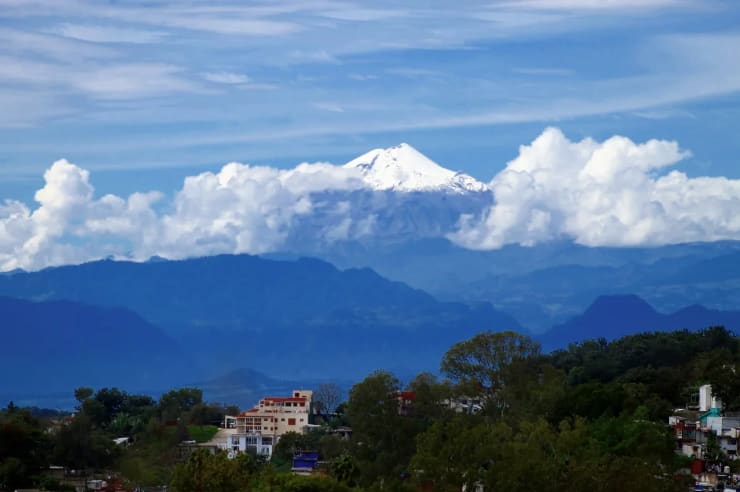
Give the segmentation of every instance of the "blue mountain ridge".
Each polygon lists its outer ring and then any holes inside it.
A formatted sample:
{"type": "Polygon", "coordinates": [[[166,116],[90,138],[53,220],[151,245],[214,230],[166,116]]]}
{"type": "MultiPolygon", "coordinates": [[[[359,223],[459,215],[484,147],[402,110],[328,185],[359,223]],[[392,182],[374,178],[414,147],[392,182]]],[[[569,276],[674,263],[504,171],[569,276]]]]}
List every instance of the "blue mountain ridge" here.
{"type": "Polygon", "coordinates": [[[78,386],[110,386],[121,385],[142,390],[157,389],[173,383],[185,381],[192,368],[193,362],[176,341],[132,311],[124,308],[103,308],[70,301],[44,301],[38,302],[0,297],[0,321],[3,342],[0,346],[0,387],[4,392],[17,391],[22,393],[68,391],[78,386]]]}
{"type": "Polygon", "coordinates": [[[222,255],[178,261],[161,261],[144,263],[101,261],[0,277],[0,294],[27,299],[64,299],[102,306],[125,306],[177,339],[203,370],[203,377],[213,377],[238,367],[251,367],[279,378],[304,379],[339,372],[354,378],[381,367],[410,371],[417,367],[436,368],[443,353],[452,344],[482,330],[524,330],[515,319],[485,303],[470,304],[439,301],[427,293],[384,278],[367,268],[340,270],[323,261],[304,258],[293,261],[277,261],[246,255],[222,255]]]}
{"type": "Polygon", "coordinates": [[[660,313],[643,299],[635,295],[599,296],[582,314],[572,318],[566,322],[555,326],[549,331],[537,336],[545,351],[566,347],[569,343],[578,342],[588,339],[601,338],[612,340],[628,335],[650,331],[670,331],[682,329],[696,330],[712,326],[723,326],[731,330],[740,330],[740,311],[723,311],[710,309],[699,305],[691,305],[668,314],[660,313]]]}
{"type": "MultiPolygon", "coordinates": [[[[405,376],[423,370],[436,370],[443,353],[453,344],[483,330],[527,331],[513,318],[485,303],[441,302],[425,292],[384,278],[368,268],[340,270],[325,261],[303,258],[284,262],[246,255],[223,255],[179,261],[160,260],[144,263],[104,261],[0,276],[0,295],[24,299],[0,298],[0,314],[5,342],[0,349],[3,389],[62,391],[81,385],[160,389],[198,380],[213,396],[239,392],[247,400],[266,388],[282,389],[292,381],[318,381],[339,376],[348,382],[381,367],[405,376]]],[[[740,329],[740,312],[713,310],[696,304],[663,315],[637,295],[600,296],[586,311],[538,337],[546,351],[588,338],[613,338],[642,331],[703,328],[714,324],[740,329]]],[[[536,270],[523,276],[555,290],[567,290],[572,275],[583,268],[562,264],[545,272],[536,270]]],[[[694,263],[679,262],[669,269],[676,274],[694,263]]],[[[612,275],[613,269],[593,266],[605,274],[612,275]]]]}

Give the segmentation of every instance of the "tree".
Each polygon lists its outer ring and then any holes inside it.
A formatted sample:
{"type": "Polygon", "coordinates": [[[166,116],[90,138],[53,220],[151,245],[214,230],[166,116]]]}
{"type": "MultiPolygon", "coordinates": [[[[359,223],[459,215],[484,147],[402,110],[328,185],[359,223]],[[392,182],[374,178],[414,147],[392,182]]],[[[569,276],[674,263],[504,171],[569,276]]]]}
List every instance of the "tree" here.
{"type": "Polygon", "coordinates": [[[30,414],[29,410],[19,409],[10,403],[7,409],[0,411],[0,490],[12,490],[31,485],[36,477],[48,464],[48,437],[41,421],[30,414]]]}
{"type": "Polygon", "coordinates": [[[177,390],[172,390],[162,395],[159,402],[162,421],[166,423],[171,422],[175,422],[184,413],[189,411],[195,406],[203,402],[202,395],[202,390],[195,388],[182,388],[177,390]]]}
{"type": "Polygon", "coordinates": [[[497,455],[496,453],[501,443],[506,441],[511,436],[511,429],[503,423],[493,425],[485,421],[481,416],[471,415],[456,415],[454,417],[436,422],[425,432],[417,437],[417,451],[411,462],[411,469],[416,470],[416,479],[422,482],[433,482],[435,490],[450,491],[459,491],[464,483],[468,490],[474,490],[473,485],[483,479],[485,468],[497,455]]]}
{"type": "Polygon", "coordinates": [[[238,492],[248,490],[250,479],[250,472],[253,468],[253,458],[248,454],[240,454],[234,459],[229,459],[225,453],[221,451],[214,454],[206,450],[196,450],[189,458],[187,462],[176,467],[169,486],[176,492],[238,492]]]}
{"type": "Polygon", "coordinates": [[[357,465],[353,457],[349,454],[345,453],[332,460],[329,465],[329,470],[332,476],[337,480],[352,486],[354,483],[354,478],[357,473],[357,465]]]}
{"type": "Polygon", "coordinates": [[[77,415],[70,424],[65,426],[58,432],[54,449],[55,462],[73,469],[85,469],[89,468],[98,469],[110,465],[116,458],[119,451],[110,437],[94,426],[92,420],[84,412],[77,415]]]}
{"type": "Polygon", "coordinates": [[[316,450],[321,436],[318,432],[311,432],[304,434],[291,431],[283,434],[274,448],[271,461],[278,469],[291,469],[293,456],[296,451],[303,450],[316,450]]]}
{"type": "Polygon", "coordinates": [[[383,371],[377,371],[355,385],[350,391],[347,409],[347,413],[353,432],[354,453],[360,472],[360,480],[366,484],[382,479],[398,477],[400,472],[404,470],[415,449],[415,436],[412,420],[399,415],[398,393],[400,389],[400,382],[393,374],[383,371]]]}
{"type": "Polygon", "coordinates": [[[440,382],[435,375],[425,372],[417,375],[407,385],[406,390],[414,394],[414,399],[410,414],[417,424],[419,430],[425,430],[435,421],[449,416],[452,411],[448,403],[454,394],[448,382],[440,382]]]}
{"type": "Polygon", "coordinates": [[[313,391],[313,399],[314,405],[319,414],[326,413],[330,413],[334,412],[341,401],[342,392],[338,385],[331,383],[322,383],[313,391]]]}
{"type": "Polygon", "coordinates": [[[521,380],[521,374],[531,368],[530,364],[540,353],[539,344],[528,337],[509,331],[494,333],[489,331],[481,333],[466,341],[460,342],[452,346],[442,359],[441,371],[454,381],[460,384],[463,391],[483,395],[487,400],[486,405],[503,413],[508,404],[506,398],[507,387],[521,380]]]}
{"type": "Polygon", "coordinates": [[[76,389],[75,388],[74,393],[75,399],[81,404],[86,400],[92,396],[94,392],[92,388],[88,387],[80,387],[76,389]]]}

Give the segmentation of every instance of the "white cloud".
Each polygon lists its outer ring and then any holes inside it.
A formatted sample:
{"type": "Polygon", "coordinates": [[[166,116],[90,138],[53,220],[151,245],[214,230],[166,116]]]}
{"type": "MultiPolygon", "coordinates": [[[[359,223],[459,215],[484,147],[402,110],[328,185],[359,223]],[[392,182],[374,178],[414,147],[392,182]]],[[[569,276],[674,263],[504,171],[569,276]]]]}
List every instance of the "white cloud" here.
{"type": "MultiPolygon", "coordinates": [[[[142,260],[155,255],[176,258],[225,253],[265,253],[308,242],[315,244],[372,236],[379,239],[387,231],[392,237],[417,231],[404,223],[406,214],[427,224],[426,229],[439,237],[452,230],[449,201],[371,192],[356,169],[348,169],[325,163],[304,163],[290,169],[230,163],[217,172],[207,172],[186,178],[181,189],[167,202],[159,192],[135,193],[127,197],[108,195],[96,197],[87,171],[63,159],[54,163],[44,174],[45,184],[35,195],[36,208],[9,199],[0,205],[0,270],[36,269],[51,265],[81,262],[111,255],[142,260]]],[[[490,249],[513,243],[528,245],[558,239],[570,239],[587,246],[635,246],[740,238],[740,181],[719,177],[691,177],[671,167],[690,155],[675,142],[658,140],[636,143],[619,135],[600,142],[589,138],[571,142],[559,129],[549,128],[530,144],[520,148],[519,155],[490,181],[494,205],[477,219],[465,215],[451,239],[468,248],[490,249]]],[[[485,205],[476,200],[476,211],[485,205]]]]}
{"type": "Polygon", "coordinates": [[[311,213],[313,206],[311,194],[332,189],[350,189],[362,186],[358,176],[351,171],[325,164],[302,164],[291,170],[279,170],[274,168],[230,163],[223,167],[219,173],[205,173],[187,178],[182,189],[174,199],[174,212],[162,217],[162,229],[165,240],[158,250],[150,253],[168,257],[181,257],[219,252],[242,253],[261,253],[273,250],[281,246],[297,220],[311,213]]]}
{"type": "Polygon", "coordinates": [[[226,72],[222,71],[220,72],[207,72],[202,74],[204,79],[211,82],[223,84],[246,84],[250,82],[250,78],[244,74],[240,74],[231,72],[226,72]]]}
{"type": "Polygon", "coordinates": [[[333,102],[317,102],[312,104],[314,107],[323,111],[331,112],[336,113],[344,113],[345,111],[344,107],[340,104],[333,102]]]}
{"type": "Polygon", "coordinates": [[[119,64],[92,69],[82,77],[71,79],[70,82],[80,89],[96,98],[107,99],[127,98],[168,94],[174,92],[190,92],[199,90],[197,85],[180,76],[181,68],[173,65],[153,63],[130,63],[128,64],[119,64]]]}
{"type": "Polygon", "coordinates": [[[639,144],[618,135],[600,143],[588,138],[578,142],[569,141],[559,129],[549,128],[529,145],[520,147],[519,155],[489,183],[496,201],[481,221],[466,219],[452,239],[468,248],[491,249],[514,243],[528,245],[566,237],[586,246],[621,246],[658,245],[694,241],[710,241],[724,239],[740,239],[740,217],[735,212],[740,209],[740,181],[719,177],[691,178],[676,169],[665,173],[665,169],[688,156],[688,152],[681,150],[676,142],[653,140],[639,144]]]}
{"type": "MultiPolygon", "coordinates": [[[[87,171],[65,160],[54,162],[44,175],[46,185],[34,195],[39,205],[34,211],[18,201],[7,201],[0,206],[0,270],[38,269],[46,266],[78,262],[113,255],[144,259],[156,255],[173,258],[220,253],[260,253],[280,248],[299,220],[313,212],[313,194],[335,190],[353,191],[364,186],[357,171],[321,163],[300,165],[288,170],[234,163],[227,164],[217,173],[208,172],[187,178],[165,213],[158,213],[153,205],[163,197],[159,192],[135,193],[125,199],[111,194],[96,199],[87,171]]],[[[333,224],[325,232],[326,240],[335,240],[339,234],[333,224]]],[[[350,234],[350,224],[344,224],[342,238],[350,234]]],[[[364,232],[368,224],[358,222],[357,229],[364,232]]]]}
{"type": "Polygon", "coordinates": [[[242,90],[255,90],[259,91],[274,90],[278,89],[280,87],[275,84],[263,83],[256,83],[247,75],[239,73],[223,71],[217,72],[205,72],[201,74],[202,78],[207,81],[217,84],[227,85],[242,90]]]}
{"type": "Polygon", "coordinates": [[[50,30],[50,32],[69,38],[96,43],[117,43],[148,44],[155,43],[161,40],[166,34],[165,32],[139,29],[131,29],[112,26],[73,24],[68,23],[64,23],[50,30]]]}
{"type": "Polygon", "coordinates": [[[572,70],[564,68],[552,68],[530,67],[518,67],[512,69],[512,72],[519,74],[525,75],[538,76],[569,76],[574,75],[575,72],[572,70]]]}
{"type": "Polygon", "coordinates": [[[0,53],[0,82],[20,82],[33,84],[42,87],[62,87],[75,90],[97,99],[119,99],[144,97],[168,94],[175,92],[195,92],[202,91],[201,87],[182,76],[183,68],[173,65],[153,63],[133,63],[89,64],[74,71],[60,71],[57,64],[4,56],[0,53]]]}
{"type": "Polygon", "coordinates": [[[694,0],[506,0],[495,5],[498,7],[517,9],[546,10],[591,11],[636,11],[677,7],[691,7],[695,6],[699,3],[694,0]]]}

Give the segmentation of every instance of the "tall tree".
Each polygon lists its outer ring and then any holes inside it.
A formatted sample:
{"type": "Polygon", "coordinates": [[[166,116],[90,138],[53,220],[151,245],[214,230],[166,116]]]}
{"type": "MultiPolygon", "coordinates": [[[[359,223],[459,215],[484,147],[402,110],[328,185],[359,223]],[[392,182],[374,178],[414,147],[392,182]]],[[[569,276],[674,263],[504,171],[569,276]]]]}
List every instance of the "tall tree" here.
{"type": "Polygon", "coordinates": [[[254,468],[253,458],[247,453],[241,454],[235,459],[229,459],[224,451],[213,454],[206,450],[196,450],[190,457],[187,462],[176,467],[170,485],[171,489],[177,492],[240,492],[248,490],[250,479],[250,475],[254,468]]]}
{"type": "Polygon", "coordinates": [[[355,385],[350,392],[347,408],[347,414],[353,430],[352,438],[355,445],[355,452],[363,481],[368,484],[378,479],[396,476],[404,469],[413,452],[415,435],[409,436],[405,429],[408,422],[399,415],[398,391],[400,390],[400,382],[393,374],[383,371],[377,371],[355,385]]]}
{"type": "Polygon", "coordinates": [[[42,422],[38,419],[32,416],[28,410],[19,409],[11,402],[5,410],[0,411],[0,490],[13,490],[33,484],[34,479],[48,464],[48,455],[49,441],[42,422]]]}
{"type": "Polygon", "coordinates": [[[313,391],[313,398],[314,406],[319,414],[330,413],[334,412],[341,401],[342,396],[342,392],[338,385],[331,383],[322,383],[313,391]]]}
{"type": "Polygon", "coordinates": [[[540,353],[540,345],[528,337],[509,331],[496,333],[488,331],[479,334],[470,339],[453,345],[442,359],[441,371],[460,385],[463,391],[484,396],[487,407],[503,413],[508,406],[507,395],[508,386],[521,381],[524,373],[531,369],[530,364],[540,353]]]}

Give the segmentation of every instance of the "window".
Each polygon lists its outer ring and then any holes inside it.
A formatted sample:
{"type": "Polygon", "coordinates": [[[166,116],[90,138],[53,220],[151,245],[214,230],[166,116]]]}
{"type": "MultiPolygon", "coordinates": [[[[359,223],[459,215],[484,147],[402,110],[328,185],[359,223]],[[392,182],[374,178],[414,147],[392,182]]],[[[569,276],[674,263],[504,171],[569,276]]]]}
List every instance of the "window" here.
{"type": "Polygon", "coordinates": [[[294,418],[289,418],[288,421],[288,425],[295,425],[296,423],[296,419],[294,418]]]}
{"type": "Polygon", "coordinates": [[[286,418],[281,418],[281,422],[282,420],[284,423],[285,419],[286,418]]]}
{"type": "Polygon", "coordinates": [[[300,405],[301,407],[305,407],[305,402],[301,402],[300,405]]]}

